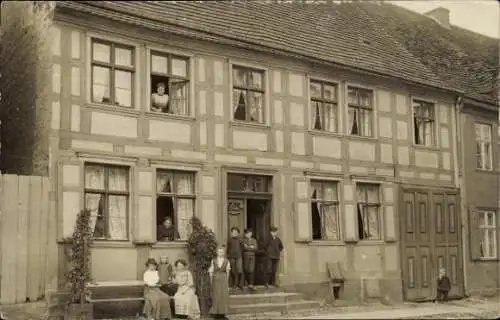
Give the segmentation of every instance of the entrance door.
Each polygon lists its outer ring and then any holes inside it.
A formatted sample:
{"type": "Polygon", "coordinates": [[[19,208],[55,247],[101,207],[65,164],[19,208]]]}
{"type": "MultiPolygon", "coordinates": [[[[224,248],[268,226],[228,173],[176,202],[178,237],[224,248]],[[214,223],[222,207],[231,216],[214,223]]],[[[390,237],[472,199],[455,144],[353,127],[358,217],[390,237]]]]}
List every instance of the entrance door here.
{"type": "Polygon", "coordinates": [[[462,260],[460,246],[461,240],[458,228],[460,220],[460,216],[457,211],[457,195],[444,192],[431,192],[427,190],[404,190],[400,209],[402,256],[403,287],[406,301],[423,301],[435,299],[436,279],[439,269],[445,267],[452,283],[452,289],[449,296],[463,296],[462,260]]]}
{"type": "Polygon", "coordinates": [[[264,248],[265,244],[268,242],[270,231],[270,223],[271,221],[269,212],[270,202],[269,200],[253,199],[248,199],[247,202],[246,227],[252,229],[258,245],[256,256],[255,278],[254,280],[256,285],[261,285],[265,284],[266,278],[265,279],[266,269],[266,254],[264,248]]]}

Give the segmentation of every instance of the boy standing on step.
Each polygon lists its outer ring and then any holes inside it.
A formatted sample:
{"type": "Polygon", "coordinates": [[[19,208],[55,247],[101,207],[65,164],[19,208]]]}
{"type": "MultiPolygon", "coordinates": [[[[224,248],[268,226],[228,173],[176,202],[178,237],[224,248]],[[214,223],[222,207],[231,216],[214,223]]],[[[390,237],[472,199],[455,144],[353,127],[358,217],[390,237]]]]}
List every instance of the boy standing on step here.
{"type": "Polygon", "coordinates": [[[439,271],[439,275],[437,281],[437,302],[443,302],[447,301],[448,295],[449,290],[450,292],[451,286],[451,282],[449,278],[446,274],[446,270],[442,267],[439,271]]]}
{"type": "Polygon", "coordinates": [[[244,234],[245,232],[245,237],[243,240],[244,249],[243,256],[243,267],[246,280],[249,289],[252,290],[254,289],[254,281],[255,259],[255,253],[257,249],[257,241],[252,237],[253,233],[251,229],[245,229],[244,234]]]}
{"type": "Polygon", "coordinates": [[[231,268],[229,283],[230,287],[234,289],[237,285],[239,289],[243,289],[243,263],[242,258],[244,249],[242,240],[240,236],[240,230],[236,227],[231,227],[231,236],[227,243],[227,258],[230,262],[231,268]]]}
{"type": "Polygon", "coordinates": [[[268,280],[265,287],[269,287],[269,285],[277,287],[276,278],[276,274],[278,269],[280,258],[281,253],[284,248],[282,242],[278,236],[278,228],[274,226],[271,229],[271,236],[265,248],[267,256],[267,262],[268,280]]]}

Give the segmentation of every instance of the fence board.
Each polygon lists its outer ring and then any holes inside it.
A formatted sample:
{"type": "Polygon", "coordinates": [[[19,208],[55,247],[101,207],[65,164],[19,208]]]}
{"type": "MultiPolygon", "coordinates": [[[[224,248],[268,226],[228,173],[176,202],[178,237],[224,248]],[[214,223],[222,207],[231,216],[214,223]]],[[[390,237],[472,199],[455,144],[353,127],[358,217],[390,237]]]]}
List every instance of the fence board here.
{"type": "Polygon", "coordinates": [[[30,199],[30,176],[19,176],[18,181],[18,191],[17,200],[18,208],[17,216],[18,220],[17,243],[13,241],[11,245],[17,247],[17,272],[16,295],[16,303],[26,302],[27,292],[27,283],[28,237],[28,221],[29,213],[28,211],[30,199]]]}
{"type": "Polygon", "coordinates": [[[32,301],[37,301],[39,289],[38,289],[40,280],[38,267],[40,259],[40,242],[39,244],[40,236],[40,209],[42,204],[41,195],[41,189],[42,185],[40,177],[31,177],[30,199],[31,199],[29,208],[30,214],[29,224],[28,263],[28,298],[32,301]]]}
{"type": "Polygon", "coordinates": [[[3,197],[2,201],[3,205],[2,222],[2,261],[1,270],[2,286],[0,290],[0,304],[12,304],[16,302],[17,260],[17,250],[16,246],[17,230],[17,209],[18,177],[15,175],[4,175],[3,180],[3,197]]]}
{"type": "Polygon", "coordinates": [[[49,202],[50,210],[49,208],[48,229],[48,243],[46,263],[46,278],[45,285],[52,288],[57,286],[58,264],[58,248],[56,244],[57,238],[57,205],[55,200],[50,198],[50,192],[49,195],[49,202]]]}
{"type": "Polygon", "coordinates": [[[2,303],[2,289],[1,291],[2,285],[2,271],[3,249],[3,245],[7,242],[3,240],[4,231],[4,227],[3,218],[5,210],[3,201],[4,197],[3,177],[4,176],[0,175],[0,303],[2,303]]]}
{"type": "Polygon", "coordinates": [[[45,293],[46,276],[47,268],[46,260],[47,254],[47,248],[49,244],[48,240],[49,220],[49,213],[50,207],[49,198],[50,186],[50,182],[48,178],[42,178],[42,188],[41,199],[42,203],[41,207],[40,240],[40,255],[38,264],[39,266],[40,281],[39,284],[39,290],[38,297],[44,297],[45,293]]]}

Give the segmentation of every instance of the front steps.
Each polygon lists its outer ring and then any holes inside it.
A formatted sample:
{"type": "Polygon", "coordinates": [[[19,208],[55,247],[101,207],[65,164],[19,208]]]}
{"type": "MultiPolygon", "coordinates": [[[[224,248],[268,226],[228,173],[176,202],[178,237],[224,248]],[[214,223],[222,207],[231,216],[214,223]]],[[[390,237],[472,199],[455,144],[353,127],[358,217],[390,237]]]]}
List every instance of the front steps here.
{"type": "MultiPolygon", "coordinates": [[[[291,311],[315,309],[319,308],[319,302],[304,300],[300,293],[285,293],[276,288],[272,289],[266,289],[263,287],[257,287],[255,291],[249,291],[231,290],[230,294],[229,315],[246,315],[270,313],[275,313],[286,314],[291,311]]],[[[121,281],[119,282],[100,282],[90,286],[92,296],[91,300],[94,305],[94,319],[107,319],[132,317],[141,312],[143,305],[143,281],[121,281]]]]}

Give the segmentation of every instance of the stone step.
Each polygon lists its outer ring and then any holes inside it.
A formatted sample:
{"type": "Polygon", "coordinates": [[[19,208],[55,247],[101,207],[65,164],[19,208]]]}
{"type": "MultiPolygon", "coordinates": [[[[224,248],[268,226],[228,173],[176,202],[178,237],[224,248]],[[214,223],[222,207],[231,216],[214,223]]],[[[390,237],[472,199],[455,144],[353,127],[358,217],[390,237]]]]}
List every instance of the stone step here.
{"type": "Polygon", "coordinates": [[[296,301],[301,300],[303,294],[296,293],[292,293],[279,292],[275,293],[252,293],[244,294],[230,295],[230,305],[248,305],[252,304],[273,303],[284,303],[296,301]]]}
{"type": "Polygon", "coordinates": [[[259,303],[243,305],[229,305],[229,314],[255,314],[270,313],[274,313],[278,312],[282,314],[286,314],[291,311],[304,310],[309,310],[318,309],[320,306],[319,302],[315,301],[299,300],[286,303],[259,303]]]}
{"type": "Polygon", "coordinates": [[[143,298],[118,298],[116,299],[92,299],[91,301],[93,304],[94,319],[114,319],[124,317],[132,317],[142,312],[143,308],[143,298]]]}

